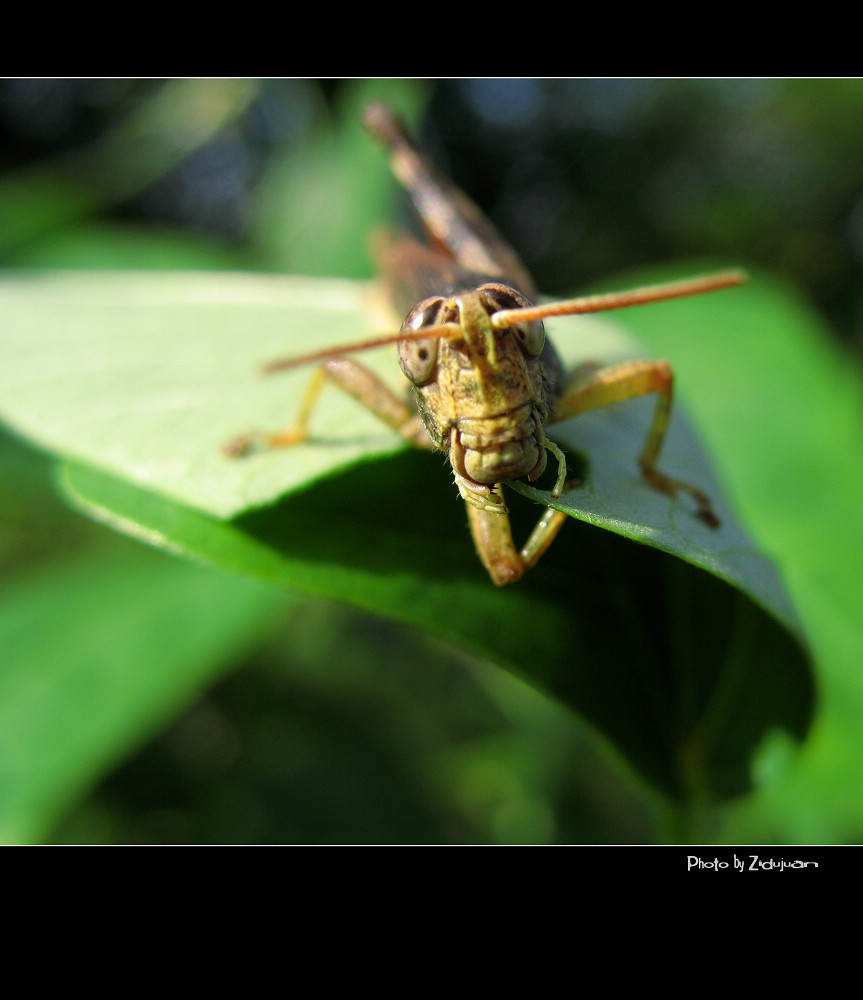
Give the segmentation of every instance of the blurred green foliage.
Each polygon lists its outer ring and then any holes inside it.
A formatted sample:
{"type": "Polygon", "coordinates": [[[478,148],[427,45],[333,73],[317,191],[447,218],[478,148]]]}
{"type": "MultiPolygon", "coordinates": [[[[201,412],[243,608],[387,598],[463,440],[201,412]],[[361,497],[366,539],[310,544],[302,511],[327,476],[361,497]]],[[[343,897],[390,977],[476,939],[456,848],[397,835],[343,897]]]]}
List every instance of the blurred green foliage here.
{"type": "MultiPolygon", "coordinates": [[[[860,453],[859,374],[853,356],[863,345],[863,167],[863,84],[859,81],[4,81],[0,82],[0,262],[4,267],[238,269],[365,277],[372,273],[364,247],[368,229],[392,219],[396,190],[357,124],[359,106],[370,96],[387,97],[415,119],[430,150],[521,251],[544,292],[568,293],[633,266],[697,255],[763,266],[801,290],[829,317],[841,347],[832,347],[807,325],[819,367],[817,397],[797,368],[784,369],[781,341],[763,357],[765,383],[803,458],[795,484],[761,478],[765,511],[773,501],[781,513],[772,525],[754,509],[743,512],[774,554],[787,557],[804,533],[806,558],[783,560],[822,664],[820,713],[808,746],[798,758],[779,740],[761,755],[758,791],[702,827],[703,840],[766,843],[859,842],[863,833],[860,655],[862,651],[859,483],[847,456],[860,453]],[[832,405],[837,433],[825,447],[809,438],[808,409],[832,405]]],[[[73,680],[124,674],[124,658],[141,655],[191,678],[185,694],[165,702],[155,670],[150,709],[104,739],[109,749],[72,780],[38,789],[30,800],[0,803],[0,839],[67,842],[648,842],[672,837],[656,798],[562,708],[474,657],[380,619],[187,565],[130,543],[69,512],[53,495],[51,463],[11,438],[3,438],[0,531],[6,655],[67,655],[73,680]]],[[[708,399],[704,429],[712,448],[742,447],[758,431],[744,422],[748,394],[761,392],[758,374],[748,371],[738,400],[708,399]],[[710,428],[736,416],[742,422],[729,436],[710,428]]],[[[7,692],[52,744],[52,715],[76,712],[73,687],[7,692]]],[[[686,368],[706,364],[655,332],[652,343],[686,368]]],[[[0,770],[33,766],[9,757],[0,770]]]]}

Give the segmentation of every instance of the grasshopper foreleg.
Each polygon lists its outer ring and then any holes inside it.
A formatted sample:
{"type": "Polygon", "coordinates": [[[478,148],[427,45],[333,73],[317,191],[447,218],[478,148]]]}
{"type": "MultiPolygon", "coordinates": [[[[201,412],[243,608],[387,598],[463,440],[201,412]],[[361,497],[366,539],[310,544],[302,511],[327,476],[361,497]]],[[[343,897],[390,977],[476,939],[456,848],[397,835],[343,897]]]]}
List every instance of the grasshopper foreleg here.
{"type": "Polygon", "coordinates": [[[550,545],[569,515],[549,507],[544,512],[522,549],[518,550],[513,542],[509,518],[506,514],[491,513],[467,504],[470,527],[478,555],[488,571],[494,583],[500,586],[515,582],[528,570],[533,567],[550,545]]]}
{"type": "Polygon", "coordinates": [[[224,449],[229,455],[240,456],[255,450],[293,446],[307,440],[309,436],[309,424],[327,380],[352,396],[410,443],[417,447],[430,449],[434,447],[419,416],[405,400],[401,398],[371,371],[359,363],[341,358],[335,358],[316,369],[304,393],[296,422],[292,427],[276,432],[251,432],[229,443],[224,449]]]}

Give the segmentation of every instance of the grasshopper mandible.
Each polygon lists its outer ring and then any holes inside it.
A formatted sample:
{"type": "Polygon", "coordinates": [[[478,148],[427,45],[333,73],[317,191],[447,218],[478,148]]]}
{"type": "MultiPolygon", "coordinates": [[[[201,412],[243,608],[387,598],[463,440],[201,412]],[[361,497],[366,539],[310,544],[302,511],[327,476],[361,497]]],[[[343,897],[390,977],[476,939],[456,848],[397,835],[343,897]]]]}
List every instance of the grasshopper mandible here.
{"type": "Polygon", "coordinates": [[[546,426],[596,408],[648,394],[657,394],[657,405],[638,463],[649,484],[672,497],[682,492],[693,500],[697,517],[713,528],[719,523],[708,496],[696,486],[668,476],[656,467],[672,407],[673,372],[667,361],[629,361],[605,367],[585,366],[567,377],[541,322],[546,317],[603,311],[731,287],[745,280],[735,271],[634,290],[537,305],[532,280],[518,258],[473,203],[417,150],[390,109],[377,103],[365,109],[366,128],[389,150],[393,172],[408,192],[427,232],[430,246],[406,236],[391,238],[377,247],[378,264],[394,305],[405,317],[400,332],[267,365],[268,372],[321,361],[305,396],[295,427],[277,434],[249,434],[228,445],[229,454],[242,455],[256,445],[271,447],[295,445],[307,439],[309,422],[320,390],[327,380],[349,393],[414,446],[447,452],[466,509],[477,553],[497,586],[513,582],[540,560],[569,515],[548,506],[521,550],[514,545],[501,484],[524,477],[533,482],[544,472],[549,452],[558,463],[553,499],[566,488],[566,460],[560,449],[545,436],[546,426]],[[342,356],[386,343],[397,343],[400,367],[411,384],[415,406],[395,394],[365,367],[342,356]]]}

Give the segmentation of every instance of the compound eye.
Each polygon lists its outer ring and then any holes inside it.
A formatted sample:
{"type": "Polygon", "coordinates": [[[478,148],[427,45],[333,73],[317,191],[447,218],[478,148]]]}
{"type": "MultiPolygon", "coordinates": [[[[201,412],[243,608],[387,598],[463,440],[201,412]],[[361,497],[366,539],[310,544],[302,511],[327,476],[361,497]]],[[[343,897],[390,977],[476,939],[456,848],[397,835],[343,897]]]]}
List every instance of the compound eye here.
{"type": "Polygon", "coordinates": [[[526,323],[519,323],[509,328],[512,332],[526,356],[532,358],[540,357],[545,343],[545,333],[542,321],[533,321],[526,323]]]}
{"type": "MultiPolygon", "coordinates": [[[[404,340],[398,343],[398,352],[400,367],[407,378],[416,385],[422,385],[430,381],[434,375],[438,348],[438,338],[404,340]]],[[[442,297],[436,297],[422,302],[409,313],[402,326],[403,331],[418,331],[425,327],[438,325],[441,305],[444,301],[442,297]]]]}
{"type": "MultiPolygon", "coordinates": [[[[498,311],[530,307],[534,304],[524,296],[509,286],[500,284],[487,284],[478,289],[483,295],[485,306],[490,315],[498,311]]],[[[516,339],[525,355],[531,358],[540,357],[545,343],[545,335],[543,323],[538,320],[529,322],[517,323],[508,328],[516,339]]]]}

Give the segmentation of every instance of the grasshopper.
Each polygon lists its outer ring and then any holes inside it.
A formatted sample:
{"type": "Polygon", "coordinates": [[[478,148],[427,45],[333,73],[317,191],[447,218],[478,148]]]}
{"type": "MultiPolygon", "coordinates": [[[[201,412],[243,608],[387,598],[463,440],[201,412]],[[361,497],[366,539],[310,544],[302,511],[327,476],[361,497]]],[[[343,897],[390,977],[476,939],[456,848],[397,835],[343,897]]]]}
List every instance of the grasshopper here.
{"type": "Polygon", "coordinates": [[[657,394],[657,406],[638,462],[647,482],[667,495],[688,494],[701,521],[713,528],[720,524],[708,496],[694,485],[665,475],[657,466],[672,407],[673,373],[668,361],[631,361],[604,367],[588,364],[567,376],[542,324],[543,318],[615,309],[740,285],[743,274],[734,271],[623,292],[534,305],[537,296],[529,273],[475,204],[417,150],[392,112],[382,104],[368,106],[363,120],[369,132],[389,150],[391,168],[410,196],[429,238],[429,246],[404,235],[379,242],[375,255],[387,290],[400,315],[407,315],[399,332],[266,365],[267,372],[321,361],[302,403],[296,426],[280,433],[247,435],[226,446],[231,455],[241,455],[256,447],[292,446],[307,440],[309,422],[321,389],[327,380],[350,394],[414,446],[447,453],[458,490],[465,502],[476,551],[497,586],[515,582],[542,557],[569,515],[548,506],[521,549],[514,544],[502,492],[503,483],[524,477],[533,482],[545,471],[549,453],[558,465],[553,500],[567,488],[565,456],[545,434],[546,426],[591,410],[647,394],[657,394]],[[397,343],[400,368],[410,382],[415,406],[395,394],[365,367],[342,356],[386,343],[397,343]]]}

